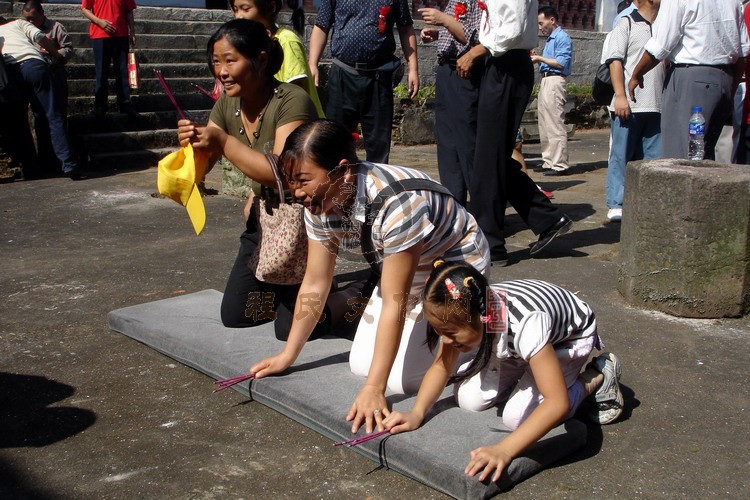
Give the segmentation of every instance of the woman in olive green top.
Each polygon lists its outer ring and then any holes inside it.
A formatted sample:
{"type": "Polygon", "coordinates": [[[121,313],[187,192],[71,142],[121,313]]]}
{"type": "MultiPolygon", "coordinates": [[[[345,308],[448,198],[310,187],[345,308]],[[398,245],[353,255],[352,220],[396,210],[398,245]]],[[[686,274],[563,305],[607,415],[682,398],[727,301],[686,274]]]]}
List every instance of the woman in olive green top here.
{"type": "MultiPolygon", "coordinates": [[[[260,184],[276,188],[276,182],[265,153],[280,154],[288,135],[301,124],[317,117],[314,105],[304,90],[293,84],[281,83],[274,78],[282,63],[283,53],[278,42],[270,37],[262,24],[250,20],[236,19],[225,23],[208,41],[209,68],[226,90],[213,107],[207,126],[202,126],[188,120],[180,120],[178,134],[180,145],[192,144],[194,148],[212,152],[212,164],[222,155],[253,181],[253,192],[258,192],[260,184]]],[[[278,314],[292,315],[299,285],[275,285],[258,281],[246,263],[258,243],[254,217],[249,216],[250,199],[245,211],[248,226],[240,239],[240,248],[226,286],[221,308],[222,323],[229,327],[250,327],[271,321],[278,314]]],[[[287,321],[277,321],[277,336],[285,337],[289,330],[282,325],[287,321]]],[[[328,324],[320,323],[319,328],[321,334],[327,330],[328,324]]]]}

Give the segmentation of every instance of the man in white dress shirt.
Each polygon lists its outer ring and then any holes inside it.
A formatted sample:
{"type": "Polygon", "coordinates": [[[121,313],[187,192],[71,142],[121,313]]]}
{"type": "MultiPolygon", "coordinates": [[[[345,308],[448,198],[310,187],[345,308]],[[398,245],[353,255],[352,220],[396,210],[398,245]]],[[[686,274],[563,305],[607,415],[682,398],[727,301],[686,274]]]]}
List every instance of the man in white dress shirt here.
{"type": "Polygon", "coordinates": [[[474,164],[469,189],[469,208],[489,242],[493,265],[504,266],[509,263],[504,234],[504,219],[506,203],[510,202],[520,216],[539,238],[531,247],[530,254],[535,256],[556,237],[570,230],[573,222],[542,193],[532,180],[522,171],[519,163],[511,158],[516,134],[531,94],[534,81],[534,70],[529,51],[538,45],[537,24],[538,0],[485,0],[479,8],[483,10],[479,28],[479,42],[456,61],[456,73],[463,78],[468,78],[477,58],[486,58],[487,62],[480,86],[477,116],[477,135],[474,164]]]}
{"type": "Polygon", "coordinates": [[[653,26],[653,36],[646,44],[644,54],[634,70],[628,86],[629,93],[634,102],[638,97],[638,87],[642,87],[643,75],[665,59],[672,63],[664,85],[661,120],[662,153],[665,158],[688,158],[688,125],[693,106],[700,106],[707,123],[705,141],[705,159],[715,159],[714,149],[724,124],[732,110],[732,97],[744,68],[744,58],[750,51],[750,43],[743,19],[741,0],[662,0],[659,14],[653,26]]]}

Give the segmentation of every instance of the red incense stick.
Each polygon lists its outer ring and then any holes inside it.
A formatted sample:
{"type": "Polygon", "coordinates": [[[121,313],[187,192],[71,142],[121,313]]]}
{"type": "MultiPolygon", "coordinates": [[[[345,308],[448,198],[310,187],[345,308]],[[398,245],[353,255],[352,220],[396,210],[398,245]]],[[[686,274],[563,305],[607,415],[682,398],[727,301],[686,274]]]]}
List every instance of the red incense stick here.
{"type": "Polygon", "coordinates": [[[208,91],[199,85],[191,82],[191,85],[195,88],[201,93],[205,96],[211,99],[212,101],[216,102],[217,99],[208,91]]]}
{"type": "Polygon", "coordinates": [[[238,376],[229,378],[215,381],[214,383],[219,386],[212,392],[218,392],[233,386],[246,380],[254,378],[254,375],[250,374],[246,374],[238,376]]]}
{"type": "Polygon", "coordinates": [[[155,73],[159,81],[174,107],[179,115],[181,119],[185,120],[186,117],[178,104],[165,79],[160,70],[156,70],[155,73]]]}
{"type": "Polygon", "coordinates": [[[343,445],[350,446],[354,446],[368,441],[390,433],[390,429],[377,432],[367,435],[351,439],[346,441],[334,443],[334,446],[339,446],[343,445]]]}

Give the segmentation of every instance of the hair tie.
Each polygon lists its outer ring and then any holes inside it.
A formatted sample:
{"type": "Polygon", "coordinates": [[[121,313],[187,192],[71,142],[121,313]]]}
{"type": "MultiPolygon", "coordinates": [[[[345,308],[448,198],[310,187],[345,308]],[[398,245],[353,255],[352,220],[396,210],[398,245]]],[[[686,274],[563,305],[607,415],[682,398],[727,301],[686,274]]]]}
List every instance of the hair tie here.
{"type": "Polygon", "coordinates": [[[435,269],[444,264],[445,264],[445,261],[442,259],[437,259],[433,261],[433,269],[435,269]]]}
{"type": "Polygon", "coordinates": [[[490,322],[492,318],[491,314],[486,316],[480,316],[481,323],[486,324],[490,322]]]}
{"type": "Polygon", "coordinates": [[[359,142],[361,137],[357,132],[352,132],[351,134],[355,142],[359,142]]]}
{"type": "Polygon", "coordinates": [[[453,300],[459,300],[461,295],[461,294],[458,288],[452,281],[450,278],[445,278],[444,282],[449,294],[453,300]]]}
{"type": "Polygon", "coordinates": [[[475,280],[474,279],[472,276],[468,276],[464,278],[463,283],[463,284],[466,288],[470,288],[471,287],[471,283],[475,280]]]}

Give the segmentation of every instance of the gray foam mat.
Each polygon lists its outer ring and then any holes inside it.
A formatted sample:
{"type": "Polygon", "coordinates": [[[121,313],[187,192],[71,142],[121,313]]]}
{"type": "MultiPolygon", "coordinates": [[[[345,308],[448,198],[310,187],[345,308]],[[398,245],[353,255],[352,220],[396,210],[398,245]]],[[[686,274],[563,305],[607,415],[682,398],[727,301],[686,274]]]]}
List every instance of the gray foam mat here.
{"type": "MultiPolygon", "coordinates": [[[[447,388],[421,428],[413,432],[378,438],[352,448],[372,460],[440,491],[457,498],[491,497],[534,474],[546,466],[572,453],[585,445],[587,430],[582,421],[570,420],[554,429],[510,464],[498,483],[481,483],[463,473],[470,451],[480,446],[496,443],[508,434],[496,407],[476,414],[455,407],[451,388],[447,388]]],[[[272,323],[246,330],[225,328],[218,317],[222,294],[214,290],[205,290],[197,293],[119,309],[109,313],[108,322],[111,329],[133,338],[182,363],[217,379],[243,374],[252,363],[280,351],[284,343],[275,339],[272,323]]],[[[362,384],[362,379],[350,373],[348,363],[350,341],[337,338],[322,338],[308,343],[295,364],[285,375],[242,383],[232,388],[336,441],[351,439],[350,426],[343,418],[362,384]]],[[[391,395],[388,402],[400,410],[410,409],[415,398],[391,395]]]]}

